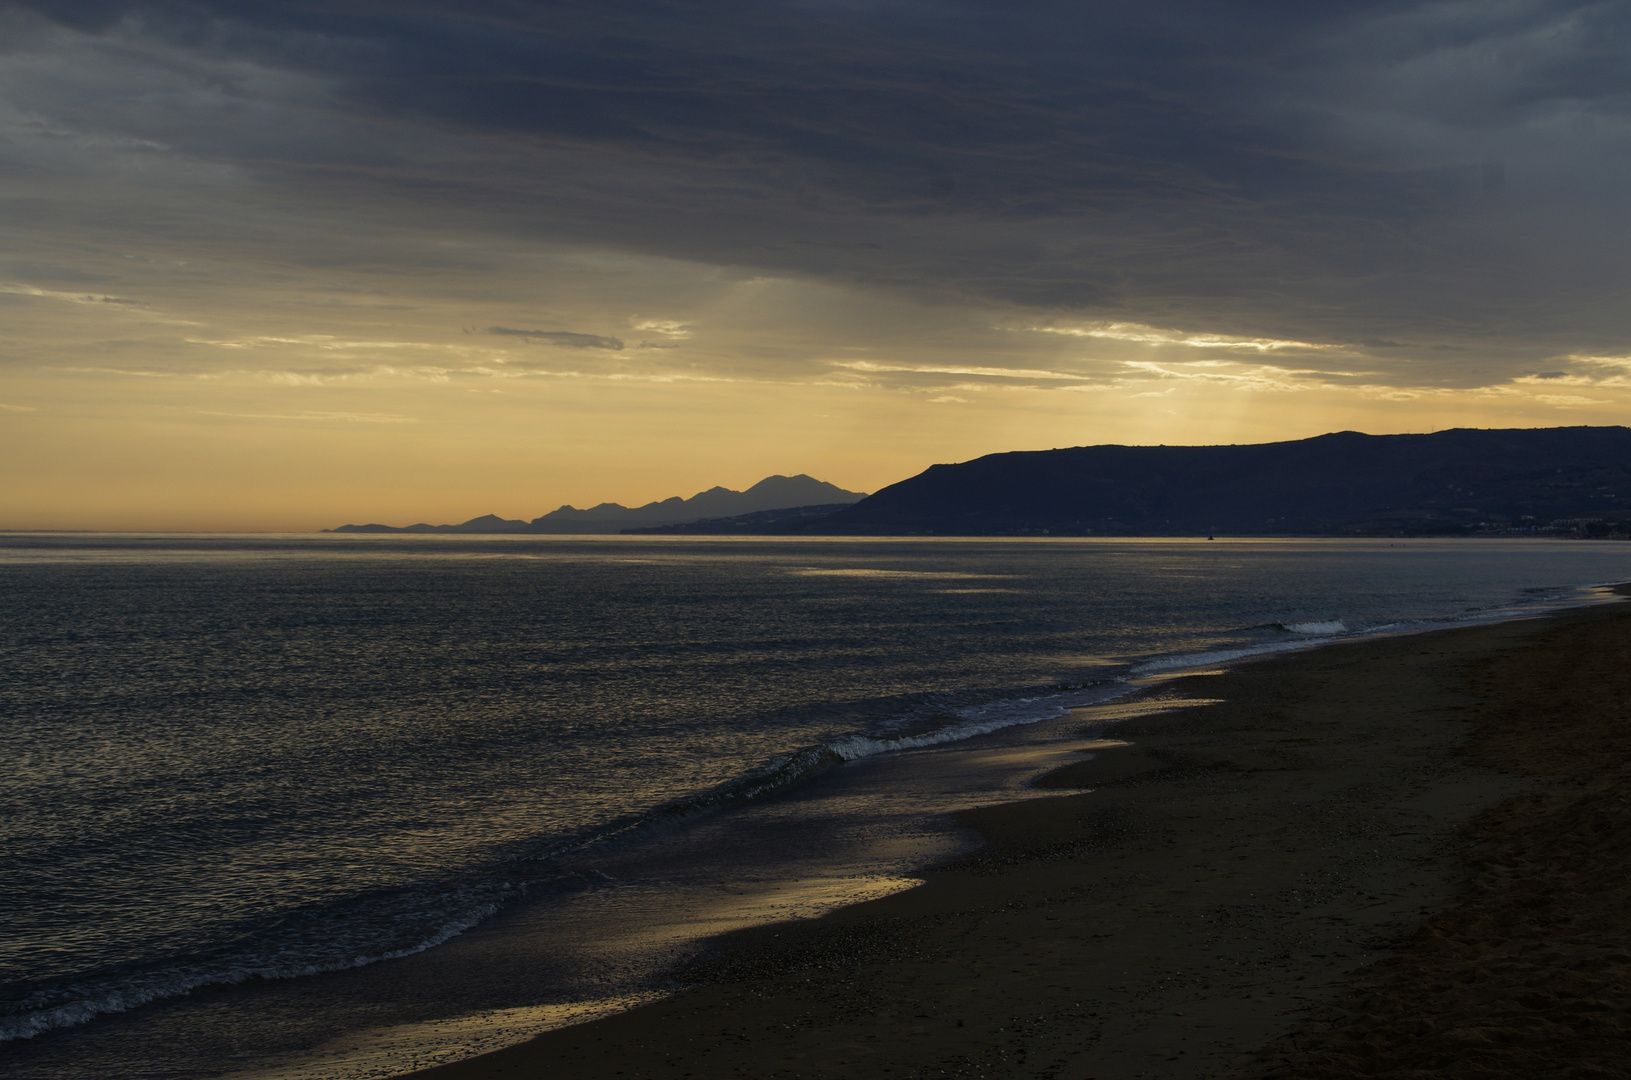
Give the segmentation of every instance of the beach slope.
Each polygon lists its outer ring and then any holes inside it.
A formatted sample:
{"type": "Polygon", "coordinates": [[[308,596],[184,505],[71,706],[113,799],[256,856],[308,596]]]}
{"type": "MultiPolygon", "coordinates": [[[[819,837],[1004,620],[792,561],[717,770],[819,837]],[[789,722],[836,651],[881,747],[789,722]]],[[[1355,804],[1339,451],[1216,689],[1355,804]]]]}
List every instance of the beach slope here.
{"type": "Polygon", "coordinates": [[[1631,759],[1631,609],[1609,604],[1542,619],[1343,644],[1179,679],[1158,691],[1212,702],[1127,720],[1112,731],[1130,744],[1061,768],[1038,781],[1060,796],[979,809],[963,816],[987,841],[979,854],[929,873],[924,886],[811,921],[760,928],[729,937],[677,978],[686,988],[663,1000],[607,1019],[550,1032],[519,1046],[413,1074],[423,1080],[547,1077],[998,1077],[1445,1076],[1624,1075],[1631,919],[1625,885],[1631,820],[1625,763],[1631,759]]]}

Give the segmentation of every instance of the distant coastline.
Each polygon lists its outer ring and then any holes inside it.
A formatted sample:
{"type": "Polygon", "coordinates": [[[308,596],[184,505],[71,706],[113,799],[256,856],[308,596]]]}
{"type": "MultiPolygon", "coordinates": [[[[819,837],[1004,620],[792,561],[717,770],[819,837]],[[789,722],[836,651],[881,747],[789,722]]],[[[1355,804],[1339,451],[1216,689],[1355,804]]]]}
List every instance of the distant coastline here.
{"type": "Polygon", "coordinates": [[[328,531],[350,533],[795,535],[908,536],[1292,537],[1531,536],[1631,539],[1631,428],[1619,426],[1499,430],[1455,429],[1424,435],[1374,435],[1340,432],[1289,442],[1219,446],[1094,446],[994,454],[958,464],[941,464],[866,496],[806,476],[771,476],[741,493],[717,487],[687,499],[672,498],[633,509],[609,502],[582,511],[567,505],[527,522],[487,515],[455,525],[346,525],[328,531]]]}

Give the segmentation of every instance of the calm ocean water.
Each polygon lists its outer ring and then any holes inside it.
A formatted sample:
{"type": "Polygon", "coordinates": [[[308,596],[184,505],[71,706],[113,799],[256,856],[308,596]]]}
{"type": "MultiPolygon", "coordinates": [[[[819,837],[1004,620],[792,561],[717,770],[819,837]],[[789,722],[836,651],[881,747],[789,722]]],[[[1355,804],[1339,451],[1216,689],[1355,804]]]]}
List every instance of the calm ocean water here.
{"type": "MultiPolygon", "coordinates": [[[[139,1071],[98,1030],[192,1007],[255,1009],[255,996],[209,998],[212,989],[268,979],[321,991],[343,972],[435,948],[477,924],[538,926],[584,918],[611,861],[714,843],[756,857],[731,831],[751,813],[873,762],[1047,719],[1117,691],[1129,675],[1210,654],[1227,657],[1388,628],[1405,629],[1580,601],[1582,586],[1631,578],[1631,552],[1618,544],[1551,541],[835,541],[610,538],[7,536],[0,546],[0,712],[8,764],[1,777],[0,1069],[19,1075],[224,1075],[241,1059],[288,1052],[293,1020],[238,1054],[192,1051],[170,1061],[147,1040],[139,1071]]],[[[583,996],[567,975],[543,972],[525,1004],[583,996]]],[[[857,797],[842,805],[852,819],[886,803],[857,797]]],[[[594,953],[593,930],[574,931],[576,946],[594,953]]],[[[486,986],[471,1007],[503,1004],[486,986]]],[[[663,874],[645,886],[661,905],[663,874]]]]}

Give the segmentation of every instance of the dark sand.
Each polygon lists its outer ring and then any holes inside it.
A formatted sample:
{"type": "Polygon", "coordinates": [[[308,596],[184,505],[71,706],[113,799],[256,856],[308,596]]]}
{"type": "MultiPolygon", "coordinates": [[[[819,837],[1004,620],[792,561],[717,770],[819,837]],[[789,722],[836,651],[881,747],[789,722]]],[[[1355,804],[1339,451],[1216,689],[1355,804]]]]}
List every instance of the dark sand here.
{"type": "Polygon", "coordinates": [[[1182,679],[1164,689],[1221,701],[1134,720],[1113,731],[1133,744],[1051,773],[1042,783],[1083,793],[987,808],[964,815],[988,840],[980,854],[929,874],[923,887],[807,921],[735,934],[679,977],[689,987],[658,1003],[415,1076],[430,1080],[505,1078],[948,1077],[1510,1077],[1631,1076],[1631,712],[1631,610],[1615,604],[1545,619],[1336,646],[1182,679]]]}

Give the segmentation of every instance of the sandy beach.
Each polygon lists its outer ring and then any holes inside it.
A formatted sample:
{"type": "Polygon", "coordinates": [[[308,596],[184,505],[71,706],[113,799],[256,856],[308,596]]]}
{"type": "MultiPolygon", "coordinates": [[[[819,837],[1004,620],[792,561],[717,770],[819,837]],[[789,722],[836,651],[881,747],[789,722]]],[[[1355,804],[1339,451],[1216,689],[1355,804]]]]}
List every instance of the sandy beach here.
{"type": "Polygon", "coordinates": [[[1625,1076],[1628,1053],[1628,890],[1631,610],[1615,603],[1539,619],[1337,645],[1169,681],[1148,694],[1181,706],[1089,733],[1124,742],[1040,778],[1061,796],[983,808],[963,816],[987,841],[980,853],[929,873],[922,887],[815,919],[733,934],[678,976],[679,993],[624,1014],[551,1032],[506,1050],[413,1074],[425,1080],[539,1077],[1057,1077],[1063,1080],[1248,1076],[1625,1076]]]}

